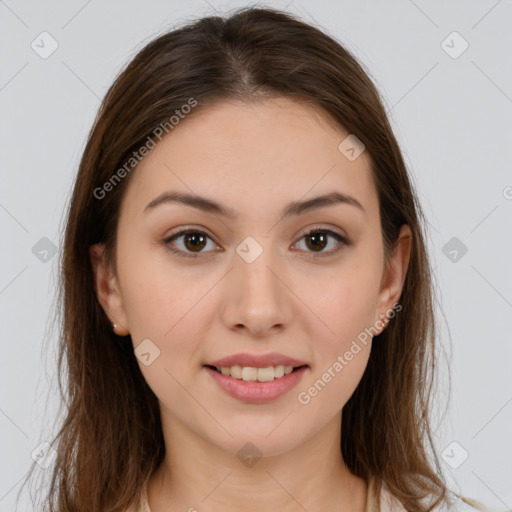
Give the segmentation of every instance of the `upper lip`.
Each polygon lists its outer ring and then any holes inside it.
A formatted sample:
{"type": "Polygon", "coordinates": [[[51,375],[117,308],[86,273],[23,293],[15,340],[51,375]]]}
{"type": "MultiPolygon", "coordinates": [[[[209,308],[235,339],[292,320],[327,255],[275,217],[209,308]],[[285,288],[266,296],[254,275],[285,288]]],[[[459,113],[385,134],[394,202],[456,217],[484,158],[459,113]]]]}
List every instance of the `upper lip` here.
{"type": "Polygon", "coordinates": [[[238,365],[244,367],[251,367],[262,368],[280,365],[298,367],[303,366],[308,364],[303,361],[277,353],[260,354],[239,353],[206,363],[205,366],[228,367],[238,365]]]}

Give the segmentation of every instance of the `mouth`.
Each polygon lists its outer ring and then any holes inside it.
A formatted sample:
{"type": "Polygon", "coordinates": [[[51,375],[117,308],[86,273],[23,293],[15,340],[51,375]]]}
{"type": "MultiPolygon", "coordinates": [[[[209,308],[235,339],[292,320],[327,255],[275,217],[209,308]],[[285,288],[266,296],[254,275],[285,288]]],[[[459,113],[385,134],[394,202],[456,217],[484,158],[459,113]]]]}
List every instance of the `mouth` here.
{"type": "Polygon", "coordinates": [[[222,375],[247,382],[268,382],[281,379],[287,375],[308,367],[308,365],[295,366],[287,365],[281,365],[262,367],[255,367],[235,365],[231,366],[224,366],[220,367],[211,365],[204,365],[205,367],[213,370],[222,375]]]}
{"type": "Polygon", "coordinates": [[[300,381],[309,368],[307,364],[299,366],[280,365],[261,367],[255,367],[235,365],[231,366],[218,366],[207,364],[202,367],[212,378],[218,387],[228,395],[242,402],[250,404],[262,404],[271,402],[287,395],[300,381]]]}

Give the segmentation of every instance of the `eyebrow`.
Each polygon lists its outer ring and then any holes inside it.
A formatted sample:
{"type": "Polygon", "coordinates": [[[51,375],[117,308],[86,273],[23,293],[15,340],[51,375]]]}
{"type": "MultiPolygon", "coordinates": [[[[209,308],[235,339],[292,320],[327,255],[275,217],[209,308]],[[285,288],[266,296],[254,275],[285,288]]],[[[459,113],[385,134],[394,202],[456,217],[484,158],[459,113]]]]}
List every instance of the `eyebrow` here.
{"type": "MultiPolygon", "coordinates": [[[[152,210],[158,206],[163,204],[174,203],[181,203],[208,213],[219,215],[232,219],[237,216],[237,212],[211,199],[204,197],[192,194],[177,192],[164,192],[153,200],[145,207],[144,212],[152,210]]],[[[295,216],[323,207],[340,204],[345,204],[353,206],[365,213],[365,210],[361,203],[353,197],[336,191],[307,200],[289,203],[283,210],[282,217],[295,216]]]]}

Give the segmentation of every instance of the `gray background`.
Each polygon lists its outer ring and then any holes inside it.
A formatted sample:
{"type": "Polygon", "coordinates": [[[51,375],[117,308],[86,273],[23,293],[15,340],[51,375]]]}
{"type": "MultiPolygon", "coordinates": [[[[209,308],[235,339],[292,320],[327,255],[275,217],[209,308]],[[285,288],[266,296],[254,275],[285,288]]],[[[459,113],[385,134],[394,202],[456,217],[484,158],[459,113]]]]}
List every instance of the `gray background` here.
{"type": "MultiPolygon", "coordinates": [[[[499,510],[512,509],[512,382],[511,371],[512,277],[510,272],[512,219],[511,125],[512,107],[512,1],[438,1],[402,0],[379,2],[288,0],[263,4],[283,8],[321,26],[352,50],[368,70],[382,93],[431,228],[430,245],[443,310],[439,312],[441,341],[447,353],[440,367],[442,380],[436,401],[439,411],[434,438],[448,478],[458,490],[499,510]],[[452,395],[448,403],[447,367],[452,371],[452,395]],[[460,56],[465,41],[470,45],[460,56]]],[[[1,229],[0,296],[2,339],[0,405],[1,451],[0,512],[12,511],[15,498],[39,444],[47,438],[57,412],[54,345],[56,336],[51,323],[57,272],[57,254],[60,246],[63,214],[83,147],[101,98],[125,62],[150,39],[183,20],[248,4],[244,2],[168,1],[69,1],[53,2],[0,0],[0,140],[1,150],[0,225],[1,229]],[[51,49],[49,36],[38,36],[46,30],[59,45],[55,52],[45,59],[30,46],[34,40],[40,51],[51,49]]]]}

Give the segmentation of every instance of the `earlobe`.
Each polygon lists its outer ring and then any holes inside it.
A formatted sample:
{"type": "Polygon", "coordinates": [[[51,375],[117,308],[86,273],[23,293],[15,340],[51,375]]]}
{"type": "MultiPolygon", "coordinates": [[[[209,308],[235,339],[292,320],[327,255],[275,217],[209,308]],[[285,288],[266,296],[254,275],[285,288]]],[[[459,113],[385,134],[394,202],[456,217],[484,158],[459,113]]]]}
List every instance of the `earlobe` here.
{"type": "Polygon", "coordinates": [[[111,324],[115,324],[114,332],[119,335],[125,335],[129,333],[127,326],[126,315],[122,303],[122,298],[117,279],[110,265],[107,261],[104,244],[94,244],[89,248],[89,252],[92,269],[96,295],[101,306],[109,319],[111,324]]]}

